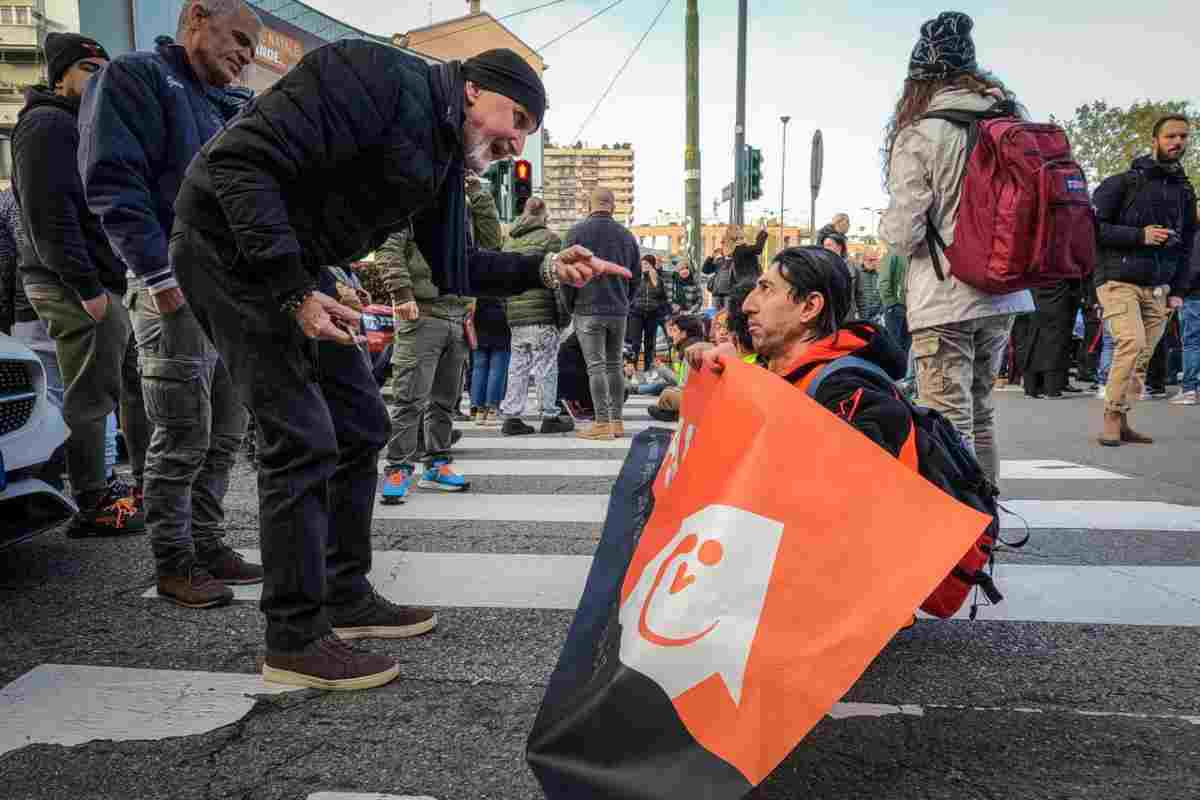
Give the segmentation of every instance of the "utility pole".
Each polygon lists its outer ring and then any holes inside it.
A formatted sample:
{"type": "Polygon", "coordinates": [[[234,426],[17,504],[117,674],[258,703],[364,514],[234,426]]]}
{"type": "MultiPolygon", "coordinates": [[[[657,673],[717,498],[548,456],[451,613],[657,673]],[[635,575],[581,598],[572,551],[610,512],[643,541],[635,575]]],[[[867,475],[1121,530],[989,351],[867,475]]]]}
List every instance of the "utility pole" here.
{"type": "Polygon", "coordinates": [[[779,239],[778,246],[781,251],[784,246],[784,232],[785,228],[784,217],[785,204],[784,206],[786,174],[787,130],[787,126],[790,120],[790,115],[781,116],[782,128],[782,148],[780,174],[781,187],[780,188],[780,214],[779,218],[780,226],[779,239]]]}
{"type": "Polygon", "coordinates": [[[745,136],[747,29],[748,0],[739,0],[738,5],[737,85],[736,90],[736,107],[734,192],[732,202],[732,211],[733,223],[737,226],[744,225],[744,200],[746,189],[745,160],[745,136]]]}
{"type": "Polygon", "coordinates": [[[699,145],[699,27],[698,0],[688,0],[686,12],[686,103],[685,198],[685,212],[688,235],[688,260],[695,270],[703,258],[701,230],[702,219],[701,202],[701,163],[699,145]]]}

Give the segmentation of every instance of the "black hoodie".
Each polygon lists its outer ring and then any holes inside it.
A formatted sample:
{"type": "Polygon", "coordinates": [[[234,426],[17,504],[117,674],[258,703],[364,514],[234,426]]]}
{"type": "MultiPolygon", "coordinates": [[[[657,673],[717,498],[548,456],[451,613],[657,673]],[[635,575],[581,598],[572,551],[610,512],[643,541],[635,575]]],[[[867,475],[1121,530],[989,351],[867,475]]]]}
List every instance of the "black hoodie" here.
{"type": "Polygon", "coordinates": [[[125,269],[111,248],[99,220],[88,210],[76,160],[80,140],[77,125],[80,99],[58,96],[45,86],[28,89],[26,106],[22,110],[12,136],[13,185],[26,235],[20,245],[19,269],[24,283],[62,283],[76,291],[82,301],[99,297],[103,288],[121,295],[126,289],[125,269]]]}

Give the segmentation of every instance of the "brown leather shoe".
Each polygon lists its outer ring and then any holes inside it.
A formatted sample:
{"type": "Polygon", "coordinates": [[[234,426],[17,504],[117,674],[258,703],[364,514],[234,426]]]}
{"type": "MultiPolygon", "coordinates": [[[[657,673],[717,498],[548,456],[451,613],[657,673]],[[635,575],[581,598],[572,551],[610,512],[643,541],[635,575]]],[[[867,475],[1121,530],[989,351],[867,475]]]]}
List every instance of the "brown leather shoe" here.
{"type": "Polygon", "coordinates": [[[195,564],[190,569],[187,575],[177,576],[159,576],[157,582],[157,595],[185,608],[200,609],[225,605],[233,601],[233,591],[223,583],[217,580],[201,565],[195,564]]]}
{"type": "Polygon", "coordinates": [[[615,438],[620,438],[624,436],[625,432],[623,422],[621,420],[610,423],[610,430],[615,438]]]}
{"type": "Polygon", "coordinates": [[[1110,447],[1117,447],[1121,445],[1122,441],[1122,423],[1123,415],[1117,412],[1112,412],[1104,411],[1104,424],[1103,431],[1098,439],[1099,443],[1103,446],[1110,447]]]}
{"type": "Polygon", "coordinates": [[[590,427],[576,431],[576,437],[589,440],[611,440],[615,438],[614,434],[609,423],[595,422],[590,427]]]}
{"type": "Polygon", "coordinates": [[[1128,421],[1127,414],[1122,413],[1120,416],[1120,431],[1119,436],[1121,441],[1125,443],[1144,444],[1154,444],[1154,438],[1138,433],[1129,426],[1128,421]]]}
{"type": "Polygon", "coordinates": [[[335,634],[342,640],[349,640],[365,638],[385,638],[389,639],[408,638],[426,633],[434,629],[438,622],[436,614],[430,609],[397,605],[374,592],[359,606],[341,615],[336,610],[330,609],[331,623],[335,634]]]}
{"type": "Polygon", "coordinates": [[[399,664],[391,657],[355,651],[333,634],[328,634],[296,652],[268,652],[262,667],[262,679],[274,683],[329,690],[359,690],[382,686],[399,676],[399,664]]]}
{"type": "Polygon", "coordinates": [[[206,554],[197,552],[197,560],[213,577],[227,585],[252,585],[263,582],[264,572],[262,566],[245,561],[241,555],[225,544],[206,554]]]}

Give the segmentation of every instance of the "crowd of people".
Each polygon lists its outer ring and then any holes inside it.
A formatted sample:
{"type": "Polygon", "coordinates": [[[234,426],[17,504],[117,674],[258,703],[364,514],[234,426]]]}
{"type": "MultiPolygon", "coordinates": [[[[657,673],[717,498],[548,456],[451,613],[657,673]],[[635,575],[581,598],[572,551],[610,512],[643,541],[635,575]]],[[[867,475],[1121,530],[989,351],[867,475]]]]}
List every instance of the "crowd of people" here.
{"type": "Polygon", "coordinates": [[[191,609],[230,603],[233,584],[263,583],[268,680],[326,689],[370,689],[398,675],[396,660],[349,647],[346,639],[412,637],[437,627],[436,613],[379,597],[369,582],[373,505],[402,502],[414,489],[452,493],[470,488],[454,467],[455,421],[495,427],[508,436],[571,434],[591,441],[625,437],[624,407],[629,394],[656,396],[652,419],[677,420],[690,374],[738,359],[782,376],[898,458],[907,457],[910,399],[942,413],[995,484],[999,460],[993,392],[1001,381],[1022,382],[1030,398],[1072,393],[1071,368],[1105,398],[1100,444],[1150,443],[1128,420],[1136,400],[1161,395],[1176,367],[1166,331],[1176,328],[1183,391],[1171,402],[1195,406],[1200,375],[1200,260],[1196,196],[1181,166],[1192,124],[1184,117],[1166,116],[1154,126],[1149,153],[1094,192],[1100,258],[1090,279],[1000,295],[982,291],[937,270],[930,241],[953,242],[960,207],[968,132],[930,113],[988,110],[1017,96],[976,63],[971,19],[951,11],[923,24],[885,141],[885,176],[891,199],[879,227],[888,250],[850,258],[850,217],[840,213],[804,247],[786,247],[764,263],[765,229],[750,242],[736,225],[700,266],[646,252],[614,215],[614,194],[602,186],[590,190],[588,215],[561,234],[550,229],[545,202],[532,196],[507,232],[480,177],[492,161],[515,156],[542,123],[547,101],[542,80],[516,53],[499,49],[435,66],[376,42],[340,41],[312,52],[271,90],[256,97],[232,84],[253,57],[262,22],[243,0],[186,0],[174,38],[161,38],[156,49],[112,58],[88,36],[51,33],[45,44],[50,85],[32,90],[13,135],[14,190],[0,197],[0,260],[7,329],[41,355],[71,431],[64,462],[78,510],[67,531],[73,537],[149,531],[159,596],[191,609]],[[262,565],[249,563],[224,542],[224,498],[249,422],[257,467],[262,565]],[[360,311],[385,302],[394,325],[386,358],[367,351],[360,311]],[[815,384],[823,366],[849,354],[871,363],[872,371],[843,370],[815,384]],[[117,415],[132,484],[114,474],[117,415]],[[378,488],[379,453],[385,454],[383,489],[378,488]]]}

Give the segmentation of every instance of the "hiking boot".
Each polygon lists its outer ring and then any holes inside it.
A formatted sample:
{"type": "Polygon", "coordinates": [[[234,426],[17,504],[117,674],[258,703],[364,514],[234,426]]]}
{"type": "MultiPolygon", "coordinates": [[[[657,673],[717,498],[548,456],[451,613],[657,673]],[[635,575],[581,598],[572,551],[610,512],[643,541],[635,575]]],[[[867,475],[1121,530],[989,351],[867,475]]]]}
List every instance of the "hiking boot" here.
{"type": "Polygon", "coordinates": [[[587,428],[576,431],[576,437],[589,440],[611,440],[615,438],[609,423],[600,422],[596,422],[587,428]]]}
{"type": "Polygon", "coordinates": [[[463,431],[457,429],[453,429],[451,435],[450,446],[454,446],[462,439],[463,435],[463,431]]]}
{"type": "Polygon", "coordinates": [[[500,431],[502,435],[507,436],[531,435],[537,432],[533,427],[525,423],[520,418],[514,417],[504,421],[500,431]]]}
{"type": "Polygon", "coordinates": [[[67,538],[106,537],[145,533],[145,511],[140,507],[135,490],[118,480],[113,480],[95,504],[86,507],[84,502],[80,502],[80,510],[73,515],[66,531],[67,538]]]}
{"type": "Polygon", "coordinates": [[[625,431],[623,421],[619,420],[610,423],[610,429],[615,439],[616,438],[621,438],[625,435],[625,431]]]}
{"type": "Polygon", "coordinates": [[[1196,390],[1182,391],[1170,400],[1170,404],[1177,405],[1196,405],[1200,404],[1200,396],[1196,390]]]}
{"type": "Polygon", "coordinates": [[[674,422],[678,421],[678,412],[651,406],[647,411],[649,416],[654,419],[661,422],[674,422]]]}
{"type": "Polygon", "coordinates": [[[331,622],[335,634],[343,641],[363,638],[379,638],[394,639],[415,637],[433,630],[438,622],[436,614],[430,609],[397,605],[373,591],[364,603],[345,617],[340,617],[331,611],[331,622]]]}
{"type": "Polygon", "coordinates": [[[183,607],[193,609],[202,609],[225,605],[231,602],[234,596],[233,591],[225,584],[219,581],[200,564],[195,562],[188,570],[186,575],[159,576],[157,580],[157,595],[183,607]]]}
{"type": "Polygon", "coordinates": [[[469,482],[452,470],[447,461],[440,459],[432,464],[422,475],[417,484],[420,489],[448,492],[460,492],[469,489],[469,482]]]}
{"type": "Polygon", "coordinates": [[[403,503],[412,486],[414,470],[412,465],[402,465],[398,467],[386,469],[381,500],[382,505],[395,505],[403,503]]]}
{"type": "Polygon", "coordinates": [[[260,565],[248,562],[238,553],[227,545],[222,545],[209,552],[197,552],[197,562],[214,578],[227,585],[249,585],[258,584],[263,581],[264,571],[260,565]]]}
{"type": "Polygon", "coordinates": [[[1139,444],[1154,444],[1154,438],[1138,433],[1129,426],[1127,414],[1122,413],[1120,416],[1120,432],[1119,437],[1121,442],[1139,444]]]}
{"type": "Polygon", "coordinates": [[[547,417],[542,420],[539,433],[544,434],[554,434],[567,433],[572,431],[576,428],[574,422],[569,416],[558,416],[547,417]]]}
{"type": "Polygon", "coordinates": [[[1102,446],[1111,447],[1117,447],[1121,445],[1122,441],[1122,421],[1123,415],[1117,412],[1110,412],[1106,411],[1104,414],[1104,424],[1103,431],[1098,440],[1102,446]]]}
{"type": "Polygon", "coordinates": [[[480,414],[477,424],[482,427],[495,427],[500,426],[501,422],[498,416],[498,412],[493,409],[484,409],[480,414]]]}
{"type": "Polygon", "coordinates": [[[391,657],[356,651],[331,633],[309,644],[298,652],[268,652],[262,667],[263,680],[273,683],[312,688],[343,691],[369,689],[387,684],[399,675],[399,664],[391,657]]]}

